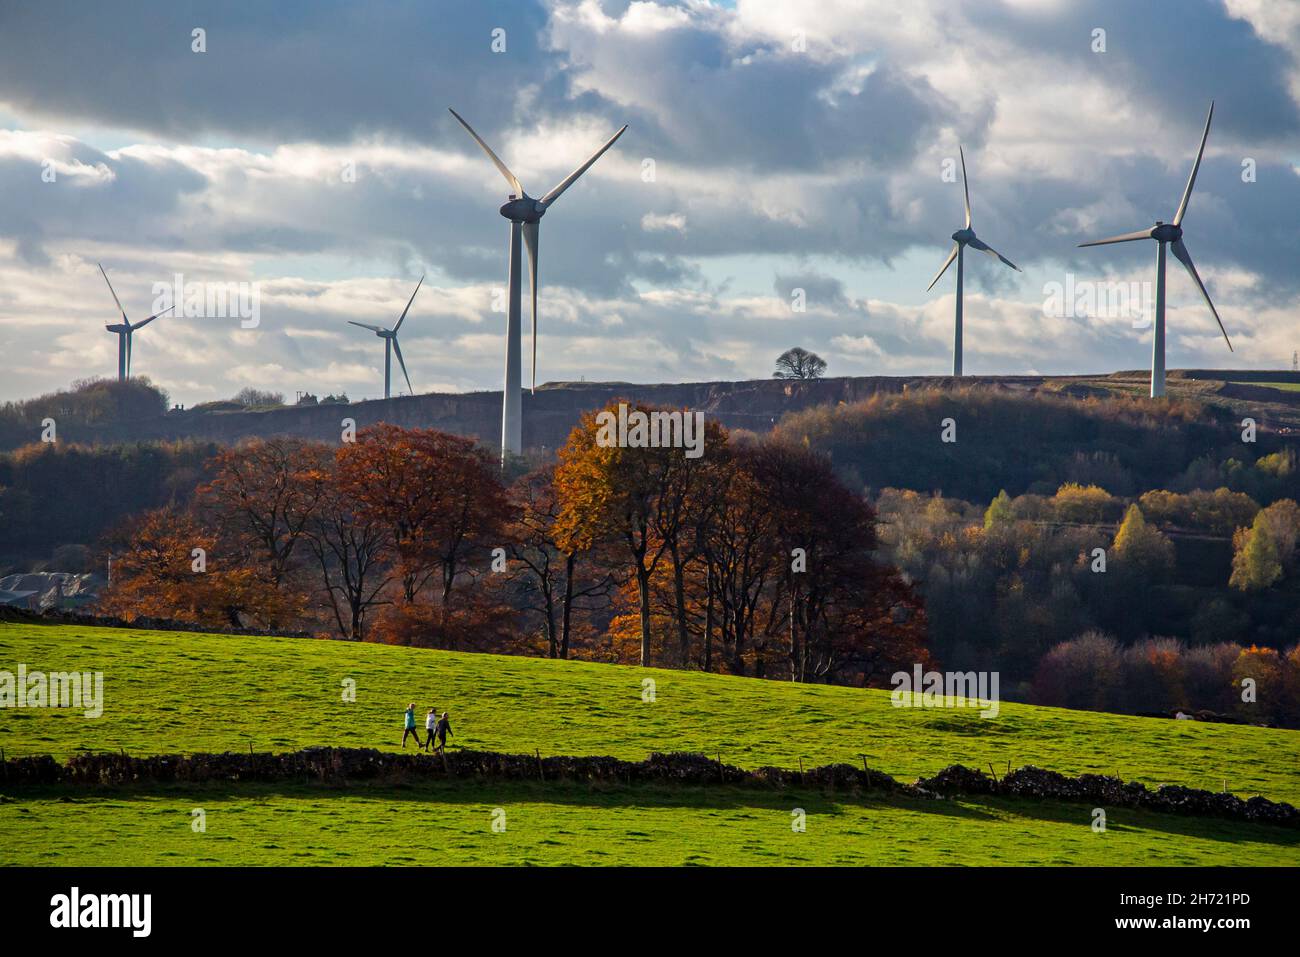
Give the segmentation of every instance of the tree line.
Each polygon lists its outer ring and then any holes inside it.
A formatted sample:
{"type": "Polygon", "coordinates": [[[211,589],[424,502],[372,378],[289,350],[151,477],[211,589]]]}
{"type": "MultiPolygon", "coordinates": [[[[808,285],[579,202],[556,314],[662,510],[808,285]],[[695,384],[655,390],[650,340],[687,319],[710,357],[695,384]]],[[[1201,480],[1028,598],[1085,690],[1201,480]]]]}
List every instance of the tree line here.
{"type": "Polygon", "coordinates": [[[959,668],[998,668],[1013,694],[1025,694],[1041,660],[1051,649],[1093,629],[1104,632],[1125,648],[1147,639],[1166,638],[1197,647],[1226,642],[1286,649],[1300,632],[1300,507],[1286,497],[1264,507],[1247,495],[1224,488],[1181,493],[1159,489],[1125,497],[1113,495],[1099,486],[1065,483],[1052,496],[1000,492],[987,504],[888,488],[875,496],[886,560],[903,570],[925,599],[933,652],[947,665],[959,668]]]}
{"type": "Polygon", "coordinates": [[[354,640],[629,662],[805,681],[866,684],[926,658],[924,610],[914,589],[877,557],[876,519],[870,504],[839,482],[825,457],[798,443],[731,435],[714,423],[707,424],[704,455],[693,459],[680,448],[627,448],[600,442],[594,412],[574,429],[556,461],[506,483],[493,457],[469,440],[432,430],[377,424],[337,447],[287,437],[255,441],[221,451],[204,466],[208,476],[189,500],[140,513],[107,536],[112,576],[101,607],[123,617],[176,617],[202,624],[302,630],[354,640]]]}
{"type": "Polygon", "coordinates": [[[859,402],[820,405],[783,416],[776,432],[830,454],[838,473],[852,488],[938,490],[949,497],[986,503],[1000,491],[1051,496],[1063,484],[1097,485],[1118,496],[1132,497],[1154,488],[1178,492],[1225,487],[1266,505],[1283,496],[1300,500],[1300,474],[1294,467],[1294,440],[1273,432],[1260,431],[1253,443],[1242,442],[1240,418],[1219,407],[1174,397],[1158,403],[1134,396],[1080,397],[1043,392],[1016,392],[1001,386],[975,385],[949,389],[910,388],[899,394],[880,393],[859,402]],[[943,420],[953,420],[953,442],[940,441],[943,420]]]}
{"type": "Polygon", "coordinates": [[[1248,723],[1300,727],[1300,644],[1283,653],[1272,648],[1223,642],[1192,646],[1173,638],[1145,639],[1126,647],[1102,632],[1092,631],[1051,648],[1036,667],[1030,698],[1034,703],[1079,709],[1129,713],[1209,712],[1248,723]]]}

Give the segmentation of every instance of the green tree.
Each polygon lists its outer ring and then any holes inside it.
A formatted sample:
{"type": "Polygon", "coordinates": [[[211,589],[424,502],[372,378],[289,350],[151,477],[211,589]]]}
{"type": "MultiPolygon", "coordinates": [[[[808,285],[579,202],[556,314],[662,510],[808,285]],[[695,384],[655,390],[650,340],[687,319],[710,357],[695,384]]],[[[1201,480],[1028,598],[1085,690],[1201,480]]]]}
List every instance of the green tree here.
{"type": "Polygon", "coordinates": [[[1244,591],[1258,591],[1267,588],[1282,577],[1282,566],[1279,556],[1279,549],[1272,530],[1272,524],[1262,510],[1250,529],[1239,529],[1234,538],[1235,551],[1229,585],[1244,591]]]}
{"type": "Polygon", "coordinates": [[[1130,504],[1113,542],[1113,552],[1120,560],[1154,575],[1160,575],[1172,569],[1174,561],[1174,548],[1172,542],[1157,529],[1147,524],[1140,508],[1135,504],[1130,504]]]}
{"type": "Polygon", "coordinates": [[[990,529],[997,525],[1004,525],[1013,522],[1015,518],[1011,500],[1004,488],[994,498],[984,515],[984,529],[990,529]]]}
{"type": "Polygon", "coordinates": [[[1282,499],[1263,509],[1259,514],[1266,522],[1278,552],[1278,559],[1284,570],[1290,566],[1295,553],[1297,538],[1300,533],[1300,508],[1292,499],[1282,499]]]}

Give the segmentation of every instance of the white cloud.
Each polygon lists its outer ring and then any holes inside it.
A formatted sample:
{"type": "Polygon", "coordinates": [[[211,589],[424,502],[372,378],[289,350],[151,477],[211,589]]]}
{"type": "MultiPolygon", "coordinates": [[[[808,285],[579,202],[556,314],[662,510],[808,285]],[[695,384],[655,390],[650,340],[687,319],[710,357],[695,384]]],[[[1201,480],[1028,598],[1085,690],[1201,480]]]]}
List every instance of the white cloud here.
{"type": "MultiPolygon", "coordinates": [[[[944,372],[952,342],[952,285],[922,291],[960,219],[959,186],[939,179],[943,161],[966,148],[976,230],[1025,269],[1024,277],[968,268],[966,357],[971,372],[1086,371],[1142,366],[1150,336],[1123,320],[1082,321],[1042,316],[1042,284],[1065,273],[1151,280],[1149,249],[1075,250],[1077,241],[1169,217],[1182,189],[1210,91],[1220,98],[1214,130],[1187,223],[1189,244],[1239,350],[1227,355],[1210,315],[1180,271],[1170,269],[1170,364],[1269,366],[1290,355],[1300,301],[1292,220],[1300,201],[1298,114],[1300,15],[1288,4],[1235,0],[1186,8],[1180,0],[1097,0],[1112,40],[1104,59],[1087,51],[1087,18],[1064,0],[955,5],[947,0],[824,0],[813,16],[805,0],[606,4],[585,0],[514,8],[508,59],[483,53],[478,9],[460,7],[434,25],[382,0],[366,19],[331,18],[271,35],[254,12],[233,14],[224,29],[244,40],[219,92],[190,74],[192,57],[126,75],[102,69],[102,43],[44,49],[43,82],[32,86],[27,55],[49,28],[38,5],[14,16],[0,42],[0,101],[21,128],[0,131],[0,347],[24,359],[0,385],[0,399],[47,391],[88,373],[112,374],[117,347],[101,326],[113,309],[94,263],[103,260],[132,316],[149,306],[151,284],[182,272],[187,280],[259,283],[263,325],[243,332],[235,322],[160,320],[137,339],[134,364],[188,403],[230,394],[238,384],[373,396],[382,386],[382,356],[372,336],[346,322],[394,322],[420,275],[427,275],[402,336],[416,389],[499,388],[504,318],[490,306],[505,277],[504,181],[442,108],[457,104],[536,196],[561,179],[625,121],[630,130],[547,215],[540,257],[540,378],[705,379],[770,375],[772,358],[794,343],[824,354],[835,372],[944,372]],[[1178,94],[1159,92],[1149,72],[1178,54],[1197,65],[1178,94]],[[794,314],[778,281],[809,286],[808,313],[794,314]],[[1260,163],[1257,183],[1241,183],[1238,162],[1247,154],[1260,163]],[[1175,6],[1183,16],[1177,36],[1160,27],[1175,6]],[[402,57],[423,44],[439,56],[402,57]],[[39,181],[47,161],[57,183],[39,181]]],[[[102,19],[92,35],[147,45],[171,25],[166,7],[102,19]]]]}
{"type": "Polygon", "coordinates": [[[671,231],[682,233],[686,232],[686,217],[679,213],[665,214],[646,213],[641,219],[641,228],[647,232],[666,231],[671,231]]]}

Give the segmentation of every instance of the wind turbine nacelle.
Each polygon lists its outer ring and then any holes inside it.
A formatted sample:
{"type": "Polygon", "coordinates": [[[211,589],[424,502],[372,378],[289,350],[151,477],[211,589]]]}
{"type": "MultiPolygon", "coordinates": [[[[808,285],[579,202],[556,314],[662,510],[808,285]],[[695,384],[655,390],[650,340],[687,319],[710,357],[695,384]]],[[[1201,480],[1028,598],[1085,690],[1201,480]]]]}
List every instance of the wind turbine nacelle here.
{"type": "Polygon", "coordinates": [[[1181,238],[1183,231],[1181,227],[1176,225],[1163,223],[1158,223],[1151,229],[1151,238],[1161,242],[1174,242],[1181,238]]]}
{"type": "Polygon", "coordinates": [[[106,325],[106,330],[115,333],[128,333],[132,331],[132,327],[120,323],[118,324],[106,325]]]}
{"type": "Polygon", "coordinates": [[[976,237],[973,230],[968,227],[959,230],[953,233],[951,238],[956,242],[962,244],[966,244],[976,237]]]}
{"type": "Polygon", "coordinates": [[[539,221],[545,211],[545,207],[538,201],[526,195],[520,198],[513,198],[501,206],[499,211],[502,216],[513,222],[522,223],[534,223],[539,221]]]}

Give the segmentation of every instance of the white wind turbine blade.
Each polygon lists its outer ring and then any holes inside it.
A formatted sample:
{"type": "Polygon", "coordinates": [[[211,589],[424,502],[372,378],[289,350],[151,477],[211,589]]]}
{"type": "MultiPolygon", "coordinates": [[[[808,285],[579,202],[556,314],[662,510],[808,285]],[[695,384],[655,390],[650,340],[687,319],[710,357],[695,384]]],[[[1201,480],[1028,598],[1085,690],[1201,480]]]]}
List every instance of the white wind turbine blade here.
{"type": "Polygon", "coordinates": [[[1078,244],[1078,248],[1103,245],[1108,244],[1112,244],[1151,238],[1151,228],[1142,230],[1078,244]]]}
{"type": "Polygon", "coordinates": [[[955,243],[947,258],[940,269],[936,274],[927,288],[927,292],[934,286],[946,271],[957,256],[959,249],[959,244],[955,243]]]}
{"type": "Polygon", "coordinates": [[[1207,291],[1196,270],[1188,250],[1181,238],[1170,244],[1174,254],[1182,263],[1197,286],[1215,318],[1230,350],[1234,352],[1231,342],[1214,305],[1209,296],[1207,291]]]}
{"type": "Polygon", "coordinates": [[[173,310],[175,306],[169,306],[160,313],[150,316],[144,320],[135,324],[133,328],[137,330],[145,326],[157,318],[173,310]]]}
{"type": "Polygon", "coordinates": [[[393,329],[396,333],[400,328],[418,291],[422,284],[424,276],[422,276],[418,283],[416,288],[393,329]]]}
{"type": "Polygon", "coordinates": [[[449,108],[450,112],[462,125],[491,160],[514,190],[516,197],[521,197],[525,194],[523,188],[518,180],[510,170],[464,119],[453,109],[449,108]]]}
{"type": "Polygon", "coordinates": [[[129,380],[131,373],[132,348],[133,340],[133,336],[131,332],[126,332],[126,375],[129,380]]]}
{"type": "Polygon", "coordinates": [[[538,316],[537,306],[538,288],[538,264],[539,222],[523,223],[522,229],[529,261],[530,288],[532,303],[532,384],[531,391],[535,393],[536,383],[538,316]]]}
{"type": "Polygon", "coordinates": [[[965,197],[965,224],[966,228],[970,228],[972,221],[968,182],[965,163],[964,162],[964,153],[959,145],[959,154],[961,159],[965,197]]]}
{"type": "Polygon", "coordinates": [[[408,389],[411,395],[414,395],[414,391],[406,369],[398,341],[396,337],[392,337],[392,343],[393,349],[408,385],[408,389]]]}
{"type": "Polygon", "coordinates": [[[351,320],[347,320],[348,323],[368,330],[377,333],[381,333],[385,331],[383,328],[375,325],[367,324],[351,320]]]}
{"type": "Polygon", "coordinates": [[[1011,261],[978,238],[974,238],[967,244],[978,250],[986,253],[995,258],[1016,271],[1023,271],[1011,261]]]}
{"type": "Polygon", "coordinates": [[[114,299],[118,309],[122,316],[124,322],[129,326],[130,324],[125,312],[104,270],[101,264],[97,263],[114,299]]]}
{"type": "Polygon", "coordinates": [[[548,206],[558,199],[560,195],[609,149],[625,131],[628,127],[624,125],[582,165],[542,197],[540,201],[543,206],[548,206]]]}
{"type": "Polygon", "coordinates": [[[1178,208],[1173,219],[1173,225],[1180,225],[1186,211],[1202,159],[1213,115],[1214,103],[1212,100],[1210,107],[1197,156],[1178,208]]]}

